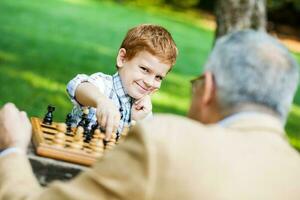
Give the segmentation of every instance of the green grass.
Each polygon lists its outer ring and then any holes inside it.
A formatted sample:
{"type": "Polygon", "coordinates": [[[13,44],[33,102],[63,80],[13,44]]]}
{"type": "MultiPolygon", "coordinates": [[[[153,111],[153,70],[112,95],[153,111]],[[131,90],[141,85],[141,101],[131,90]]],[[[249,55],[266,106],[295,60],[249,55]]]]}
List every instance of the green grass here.
{"type": "MultiPolygon", "coordinates": [[[[111,74],[115,71],[115,58],[120,44],[127,30],[140,23],[157,23],[165,27],[172,33],[180,51],[179,57],[176,66],[164,82],[161,89],[153,98],[154,112],[169,112],[184,115],[188,109],[190,93],[189,80],[200,72],[211,48],[214,34],[211,30],[202,23],[202,19],[197,19],[193,15],[174,12],[168,9],[148,8],[126,5],[122,5],[107,1],[77,0],[46,0],[42,1],[34,0],[21,1],[17,0],[1,0],[0,7],[0,106],[9,101],[16,103],[18,107],[28,112],[30,116],[41,116],[45,114],[47,105],[52,104],[56,106],[55,116],[56,120],[64,120],[65,116],[70,110],[72,106],[65,92],[66,83],[77,74],[82,73],[90,74],[99,71],[111,74]]],[[[286,128],[292,143],[300,148],[300,126],[298,122],[300,118],[300,91],[298,91],[292,111],[286,128]]],[[[300,54],[295,55],[300,62],[300,54]]]]}

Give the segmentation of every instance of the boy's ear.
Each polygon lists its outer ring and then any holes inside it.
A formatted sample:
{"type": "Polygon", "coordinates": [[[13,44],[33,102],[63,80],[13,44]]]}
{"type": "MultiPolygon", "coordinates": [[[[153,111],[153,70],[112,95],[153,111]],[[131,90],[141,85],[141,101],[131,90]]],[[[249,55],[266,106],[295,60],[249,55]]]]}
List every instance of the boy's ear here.
{"type": "Polygon", "coordinates": [[[122,67],[126,60],[126,49],[124,48],[120,48],[117,56],[117,60],[116,64],[117,62],[117,67],[121,68],[122,67]]]}

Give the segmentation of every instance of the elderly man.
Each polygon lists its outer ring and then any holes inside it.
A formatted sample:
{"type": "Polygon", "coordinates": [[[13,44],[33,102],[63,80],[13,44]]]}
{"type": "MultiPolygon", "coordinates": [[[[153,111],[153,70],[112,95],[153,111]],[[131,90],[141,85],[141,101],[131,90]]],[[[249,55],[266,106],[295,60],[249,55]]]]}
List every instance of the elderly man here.
{"type": "Polygon", "coordinates": [[[30,136],[30,128],[28,120],[24,113],[18,111],[11,103],[3,107],[0,114],[0,142],[2,150],[0,161],[0,199],[73,199],[135,199],[140,200],[145,199],[174,200],[178,199],[243,200],[251,199],[260,200],[270,199],[275,200],[279,199],[300,200],[300,156],[288,143],[285,138],[284,125],[297,85],[298,77],[298,67],[296,62],[284,47],[276,40],[264,33],[249,30],[233,33],[218,40],[205,67],[205,73],[193,81],[193,94],[192,103],[189,115],[194,120],[172,115],[159,115],[149,122],[144,122],[133,129],[127,140],[94,165],[91,169],[81,174],[69,183],[55,182],[47,188],[41,188],[35,180],[24,152],[30,136]]]}

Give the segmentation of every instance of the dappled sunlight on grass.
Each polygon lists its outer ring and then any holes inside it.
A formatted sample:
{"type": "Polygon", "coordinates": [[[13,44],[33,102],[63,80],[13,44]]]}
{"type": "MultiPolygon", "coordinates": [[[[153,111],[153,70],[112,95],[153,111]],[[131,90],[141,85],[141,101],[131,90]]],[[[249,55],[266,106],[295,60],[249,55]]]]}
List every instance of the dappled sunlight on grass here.
{"type": "Polygon", "coordinates": [[[109,56],[116,56],[117,51],[113,49],[106,46],[101,45],[97,44],[89,44],[90,47],[100,54],[106,55],[109,56]]]}
{"type": "Polygon", "coordinates": [[[51,80],[39,76],[29,71],[24,71],[16,69],[12,66],[8,66],[0,65],[0,85],[4,86],[0,88],[1,98],[0,102],[0,106],[7,102],[12,102],[16,104],[21,110],[25,110],[29,116],[37,116],[42,117],[46,112],[48,104],[54,104],[57,108],[55,115],[57,119],[63,120],[68,112],[70,112],[72,105],[65,91],[65,86],[61,84],[51,80]]]}
{"type": "Polygon", "coordinates": [[[62,0],[65,2],[72,4],[81,5],[85,5],[90,3],[90,1],[88,0],[62,0]]]}
{"type": "Polygon", "coordinates": [[[12,62],[17,61],[17,56],[15,54],[3,51],[0,50],[0,63],[4,61],[5,62],[12,62]]]}
{"type": "Polygon", "coordinates": [[[189,98],[186,98],[178,97],[176,94],[168,92],[159,91],[154,95],[153,95],[152,99],[154,104],[166,106],[170,106],[170,102],[172,102],[172,107],[176,108],[174,109],[180,110],[183,112],[185,112],[187,110],[189,103],[189,98]]]}
{"type": "Polygon", "coordinates": [[[2,67],[2,73],[5,73],[3,74],[12,77],[10,78],[15,78],[22,79],[28,82],[32,87],[37,88],[45,89],[51,91],[53,91],[64,92],[66,87],[65,84],[61,84],[53,81],[44,77],[40,76],[29,71],[22,71],[14,69],[15,68],[2,67]]]}

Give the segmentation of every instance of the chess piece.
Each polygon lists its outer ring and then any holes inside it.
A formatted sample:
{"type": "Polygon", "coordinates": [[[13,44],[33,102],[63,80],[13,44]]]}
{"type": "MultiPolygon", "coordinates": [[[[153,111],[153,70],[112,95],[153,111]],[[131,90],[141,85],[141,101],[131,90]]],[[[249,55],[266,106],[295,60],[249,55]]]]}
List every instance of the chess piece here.
{"type": "Polygon", "coordinates": [[[83,113],[80,121],[78,124],[78,126],[84,127],[86,123],[87,118],[89,113],[89,108],[88,107],[84,107],[82,110],[83,113]]]}
{"type": "Polygon", "coordinates": [[[105,148],[106,150],[110,150],[115,146],[116,142],[116,137],[117,137],[116,133],[114,133],[110,136],[112,137],[107,141],[106,140],[105,148]]]}
{"type": "Polygon", "coordinates": [[[98,128],[96,129],[95,130],[93,136],[93,138],[96,138],[100,140],[104,140],[105,136],[98,128]]]}
{"type": "Polygon", "coordinates": [[[82,126],[78,126],[76,130],[76,132],[72,142],[70,146],[71,146],[71,148],[78,150],[80,150],[82,148],[83,144],[83,134],[84,130],[82,126]]]}
{"type": "Polygon", "coordinates": [[[65,134],[67,127],[66,129],[66,124],[62,123],[60,123],[56,125],[56,128],[58,132],[55,135],[55,136],[53,140],[53,145],[57,147],[63,147],[65,142],[65,134]]]}
{"type": "Polygon", "coordinates": [[[67,128],[67,132],[71,132],[72,118],[72,116],[70,112],[66,117],[65,124],[66,122],[67,128]]]}
{"type": "Polygon", "coordinates": [[[91,140],[92,136],[91,129],[89,127],[90,121],[91,120],[87,119],[85,121],[84,128],[83,126],[84,130],[85,142],[87,142],[87,143],[91,140]]]}
{"type": "Polygon", "coordinates": [[[95,129],[93,136],[93,138],[92,138],[90,143],[91,147],[92,151],[93,150],[92,154],[96,155],[94,156],[101,157],[99,156],[103,155],[104,149],[104,145],[103,140],[105,136],[102,134],[101,133],[99,129],[95,129]]]}
{"type": "Polygon", "coordinates": [[[43,120],[43,123],[49,125],[53,124],[52,123],[53,117],[53,112],[55,111],[55,107],[51,105],[48,105],[47,111],[48,109],[48,111],[45,116],[43,120]]]}
{"type": "Polygon", "coordinates": [[[56,130],[57,128],[58,132],[65,133],[67,130],[67,125],[63,123],[58,123],[56,126],[56,130]]]}

